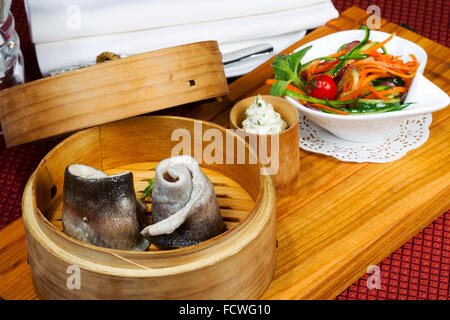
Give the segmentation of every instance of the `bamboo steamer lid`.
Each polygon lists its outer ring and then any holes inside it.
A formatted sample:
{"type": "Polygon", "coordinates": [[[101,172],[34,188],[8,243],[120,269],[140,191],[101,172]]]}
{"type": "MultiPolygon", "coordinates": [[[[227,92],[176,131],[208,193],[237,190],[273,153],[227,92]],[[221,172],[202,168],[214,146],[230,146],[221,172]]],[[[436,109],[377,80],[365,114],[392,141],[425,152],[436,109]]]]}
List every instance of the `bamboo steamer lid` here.
{"type": "Polygon", "coordinates": [[[223,96],[229,93],[220,52],[216,41],[206,41],[157,50],[91,66],[30,82],[0,91],[0,120],[7,147],[11,147],[40,139],[63,134],[94,126],[192,102],[223,96]]]}

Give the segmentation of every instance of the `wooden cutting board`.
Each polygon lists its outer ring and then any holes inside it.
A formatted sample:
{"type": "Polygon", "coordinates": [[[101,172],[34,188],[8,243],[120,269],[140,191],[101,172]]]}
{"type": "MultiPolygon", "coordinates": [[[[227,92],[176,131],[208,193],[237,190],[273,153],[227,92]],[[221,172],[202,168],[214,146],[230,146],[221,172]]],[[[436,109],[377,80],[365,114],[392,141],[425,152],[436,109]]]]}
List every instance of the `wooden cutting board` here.
{"type": "MultiPolygon", "coordinates": [[[[342,162],[330,157],[300,150],[300,175],[291,193],[277,199],[277,236],[278,240],[277,267],[273,280],[262,299],[332,299],[365,274],[368,266],[377,264],[450,208],[450,110],[447,108],[433,114],[429,140],[419,148],[411,151],[401,159],[387,164],[355,163],[342,162]]],[[[26,248],[22,220],[20,219],[0,231],[0,297],[4,299],[35,299],[36,295],[33,289],[26,260],[26,248]]],[[[223,101],[190,106],[183,111],[186,116],[213,121],[222,125],[228,125],[228,109],[236,102],[248,96],[268,92],[268,87],[264,85],[265,79],[273,77],[270,61],[230,84],[230,93],[223,101]]],[[[382,31],[391,32],[417,43],[427,51],[428,59],[425,76],[450,94],[450,49],[387,21],[382,20],[382,31]]],[[[366,11],[353,7],[344,12],[341,17],[314,31],[285,51],[287,53],[309,41],[338,31],[356,28],[366,20],[366,11]]]]}

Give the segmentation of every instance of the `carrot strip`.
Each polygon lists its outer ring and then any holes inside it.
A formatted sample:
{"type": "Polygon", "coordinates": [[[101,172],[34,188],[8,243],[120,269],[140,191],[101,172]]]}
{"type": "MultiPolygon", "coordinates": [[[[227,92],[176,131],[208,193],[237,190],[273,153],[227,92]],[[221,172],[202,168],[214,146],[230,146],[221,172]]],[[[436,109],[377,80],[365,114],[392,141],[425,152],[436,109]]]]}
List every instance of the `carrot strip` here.
{"type": "Polygon", "coordinates": [[[348,50],[343,50],[339,52],[332,54],[328,56],[327,57],[327,58],[331,58],[343,56],[344,55],[350,51],[350,49],[346,49],[348,50]]]}
{"type": "Polygon", "coordinates": [[[357,99],[360,95],[366,91],[366,88],[358,88],[338,98],[337,101],[349,101],[357,99]]]}
{"type": "Polygon", "coordinates": [[[378,94],[383,95],[383,96],[388,94],[395,93],[403,93],[407,91],[408,89],[405,87],[394,87],[394,88],[381,91],[378,92],[378,94]]]}
{"type": "Polygon", "coordinates": [[[381,92],[379,92],[376,90],[371,86],[369,88],[370,93],[371,91],[373,95],[374,94],[377,98],[385,100],[390,100],[390,98],[388,98],[382,95],[381,92]]]}
{"type": "Polygon", "coordinates": [[[317,103],[312,103],[311,106],[327,110],[333,112],[343,115],[346,115],[350,113],[341,110],[335,109],[325,105],[317,103]]]}
{"type": "Polygon", "coordinates": [[[350,78],[350,80],[346,82],[344,86],[342,91],[345,92],[347,92],[351,90],[353,86],[354,82],[354,79],[352,78],[350,78]]]}
{"type": "Polygon", "coordinates": [[[357,99],[357,98],[365,93],[368,89],[371,81],[379,78],[383,78],[389,76],[389,73],[377,73],[379,74],[364,75],[360,76],[356,89],[340,97],[336,100],[340,101],[344,101],[357,99]]]}
{"type": "Polygon", "coordinates": [[[380,69],[382,69],[387,72],[405,79],[412,78],[415,76],[416,72],[415,70],[413,73],[407,74],[400,72],[392,70],[388,68],[380,67],[380,69]]]}
{"type": "Polygon", "coordinates": [[[394,88],[381,91],[377,92],[377,94],[373,93],[366,96],[365,97],[365,98],[370,99],[379,99],[381,94],[383,100],[384,99],[387,100],[391,98],[384,97],[385,95],[393,93],[402,93],[407,91],[409,89],[406,87],[394,87],[394,88]]]}
{"type": "Polygon", "coordinates": [[[313,62],[309,68],[308,69],[307,79],[309,80],[315,72],[316,67],[317,67],[320,62],[318,59],[317,61],[313,62]]]}
{"type": "MultiPolygon", "coordinates": [[[[348,114],[347,112],[336,109],[324,105],[318,104],[314,104],[318,107],[320,107],[329,111],[331,111],[340,114],[348,114]]],[[[290,84],[285,88],[287,89],[296,92],[300,94],[306,95],[304,92],[294,86],[290,84]]],[[[267,79],[265,82],[265,84],[270,85],[272,85],[278,81],[279,80],[273,79],[267,79]]]]}
{"type": "Polygon", "coordinates": [[[394,37],[395,33],[393,33],[385,40],[369,48],[362,52],[362,54],[366,54],[377,51],[379,49],[382,47],[394,37]]]}
{"type": "Polygon", "coordinates": [[[405,87],[408,88],[409,88],[412,82],[412,79],[405,79],[405,87]]]}
{"type": "MultiPolygon", "coordinates": [[[[322,73],[326,71],[327,71],[339,63],[340,59],[336,59],[331,63],[326,64],[317,69],[316,69],[320,64],[322,60],[318,60],[313,62],[308,69],[308,71],[307,75],[308,79],[313,75],[311,74],[322,73]]],[[[324,58],[336,58],[344,55],[350,51],[350,49],[346,49],[348,50],[343,50],[327,56],[324,58]]]]}
{"type": "Polygon", "coordinates": [[[271,79],[266,79],[265,84],[268,85],[272,85],[278,81],[279,80],[271,79]]]}
{"type": "Polygon", "coordinates": [[[292,84],[288,84],[286,88],[288,90],[304,95],[305,95],[307,94],[293,85],[292,84]]]}
{"type": "Polygon", "coordinates": [[[360,69],[359,77],[362,78],[368,76],[370,74],[387,74],[388,77],[390,75],[386,73],[386,72],[378,68],[365,68],[361,70],[360,69]]]}
{"type": "Polygon", "coordinates": [[[340,82],[342,82],[341,93],[349,92],[352,88],[354,83],[354,79],[350,74],[349,76],[349,71],[346,70],[342,76],[340,82]]]}
{"type": "Polygon", "coordinates": [[[394,64],[378,61],[373,60],[369,60],[363,59],[365,60],[360,60],[355,62],[352,66],[359,67],[357,66],[378,67],[382,67],[392,69],[397,69],[400,71],[408,71],[412,72],[416,70],[416,66],[408,66],[404,64],[403,65],[399,64],[394,64]]]}
{"type": "Polygon", "coordinates": [[[348,91],[352,89],[355,83],[354,79],[352,77],[348,83],[348,91]]]}
{"type": "Polygon", "coordinates": [[[374,94],[369,94],[365,96],[364,95],[364,99],[379,99],[378,96],[377,96],[374,94]]]}
{"type": "Polygon", "coordinates": [[[379,73],[377,74],[372,74],[366,77],[362,83],[361,87],[362,86],[364,86],[368,84],[373,80],[380,78],[383,78],[389,76],[389,73],[379,73]]]}
{"type": "Polygon", "coordinates": [[[382,65],[373,65],[373,67],[377,68],[386,72],[406,79],[414,77],[417,70],[417,69],[413,71],[412,69],[411,72],[412,73],[405,73],[401,71],[391,69],[382,65]]]}
{"type": "Polygon", "coordinates": [[[319,67],[315,69],[313,73],[315,74],[317,73],[321,73],[325,72],[329,70],[335,66],[339,63],[339,60],[335,60],[335,61],[326,64],[319,67]]]}
{"type": "MultiPolygon", "coordinates": [[[[292,84],[288,84],[286,88],[288,90],[304,95],[306,95],[307,94],[293,85],[292,84]]],[[[273,79],[267,79],[265,82],[265,84],[270,85],[272,85],[278,81],[279,80],[273,79]]]]}

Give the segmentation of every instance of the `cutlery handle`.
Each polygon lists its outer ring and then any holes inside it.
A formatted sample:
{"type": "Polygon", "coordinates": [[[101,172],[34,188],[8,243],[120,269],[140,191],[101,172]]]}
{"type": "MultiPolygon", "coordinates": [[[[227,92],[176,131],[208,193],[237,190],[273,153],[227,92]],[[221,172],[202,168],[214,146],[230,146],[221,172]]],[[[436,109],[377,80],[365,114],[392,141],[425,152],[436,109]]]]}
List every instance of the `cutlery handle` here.
{"type": "Polygon", "coordinates": [[[252,57],[258,55],[272,53],[274,50],[273,46],[269,44],[258,44],[260,45],[256,45],[242,49],[227,53],[222,55],[223,64],[225,65],[239,61],[246,58],[252,57]]]}

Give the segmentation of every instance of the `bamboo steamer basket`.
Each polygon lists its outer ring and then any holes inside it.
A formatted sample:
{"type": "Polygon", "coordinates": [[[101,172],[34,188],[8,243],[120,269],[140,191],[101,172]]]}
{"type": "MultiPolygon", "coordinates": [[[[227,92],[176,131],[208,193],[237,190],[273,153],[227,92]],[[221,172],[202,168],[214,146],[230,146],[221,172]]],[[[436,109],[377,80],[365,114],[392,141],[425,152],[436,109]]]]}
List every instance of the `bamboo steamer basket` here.
{"type": "Polygon", "coordinates": [[[276,246],[275,211],[275,191],[271,177],[265,174],[265,168],[258,163],[237,164],[235,149],[243,146],[248,160],[252,152],[242,138],[215,124],[186,118],[163,116],[144,116],[93,127],[76,133],[59,144],[44,158],[28,181],[23,197],[23,216],[31,276],[38,296],[42,299],[255,299],[261,296],[271,281],[275,268],[276,246]],[[172,155],[172,150],[183,141],[175,132],[188,134],[188,151],[199,162],[198,155],[206,151],[211,141],[202,141],[198,146],[199,131],[220,133],[225,141],[233,141],[233,145],[229,144],[221,155],[223,162],[234,164],[200,163],[202,169],[214,184],[221,211],[227,228],[225,232],[209,240],[190,247],[164,251],[151,247],[146,252],[136,252],[103,248],[78,241],[61,232],[61,217],[64,170],[68,164],[80,163],[92,166],[111,174],[128,170],[132,170],[137,194],[144,189],[147,179],[151,177],[158,162],[172,155]],[[70,272],[74,266],[79,269],[79,288],[68,285],[75,274],[70,272]]]}

